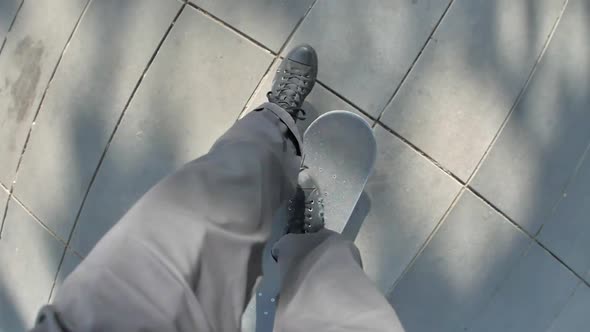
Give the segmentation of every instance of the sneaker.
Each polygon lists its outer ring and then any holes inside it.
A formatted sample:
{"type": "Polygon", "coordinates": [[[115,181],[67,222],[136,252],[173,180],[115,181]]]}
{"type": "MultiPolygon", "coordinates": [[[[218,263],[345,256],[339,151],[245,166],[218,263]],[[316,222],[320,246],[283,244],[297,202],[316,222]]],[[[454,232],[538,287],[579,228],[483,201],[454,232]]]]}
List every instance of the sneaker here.
{"type": "Polygon", "coordinates": [[[312,178],[307,174],[306,170],[302,170],[299,174],[299,184],[297,188],[295,196],[289,201],[288,210],[288,214],[287,233],[294,233],[298,234],[305,233],[314,233],[320,230],[324,227],[324,211],[323,198],[319,189],[312,178]]]}
{"type": "Polygon", "coordinates": [[[304,100],[311,91],[316,81],[318,65],[317,55],[314,49],[309,45],[304,44],[293,48],[282,62],[277,71],[273,80],[272,90],[266,94],[269,102],[277,104],[290,113],[294,120],[304,119],[305,112],[301,108],[304,100]]]}

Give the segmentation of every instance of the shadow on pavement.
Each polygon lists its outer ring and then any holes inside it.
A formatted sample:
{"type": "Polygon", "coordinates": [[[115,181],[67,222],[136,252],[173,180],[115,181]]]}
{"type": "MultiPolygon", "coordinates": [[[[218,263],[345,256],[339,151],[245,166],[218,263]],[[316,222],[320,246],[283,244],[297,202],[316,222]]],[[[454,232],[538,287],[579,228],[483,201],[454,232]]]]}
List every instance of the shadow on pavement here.
{"type": "MultiPolygon", "coordinates": [[[[98,172],[109,171],[109,183],[124,183],[129,189],[110,206],[105,206],[93,209],[94,217],[101,217],[104,221],[103,226],[96,226],[97,232],[106,232],[139,197],[161,178],[174,169],[179,162],[181,151],[188,142],[182,142],[182,134],[175,131],[162,116],[162,121],[150,128],[160,140],[152,145],[133,152],[109,150],[112,154],[98,172]]],[[[510,85],[502,83],[522,79],[513,76],[515,71],[528,57],[536,57],[533,45],[522,45],[516,58],[506,59],[512,50],[502,49],[497,43],[502,37],[500,31],[502,27],[501,13],[494,2],[482,1],[482,5],[486,6],[482,19],[486,20],[484,27],[489,30],[483,34],[488,36],[489,49],[496,52],[485,62],[481,62],[479,50],[469,49],[457,50],[457,56],[471,67],[468,72],[470,84],[477,84],[478,80],[498,82],[493,87],[501,89],[510,85]]],[[[79,160],[72,168],[72,178],[85,172],[87,167],[86,153],[88,149],[86,136],[99,137],[104,141],[108,141],[112,128],[108,126],[103,113],[97,112],[88,117],[84,116],[78,117],[78,109],[84,105],[72,104],[61,111],[71,113],[70,135],[71,153],[79,160]]],[[[551,178],[554,171],[553,166],[543,168],[544,163],[551,160],[570,143],[562,133],[557,133],[552,137],[546,138],[545,148],[537,153],[538,165],[535,176],[538,181],[532,181],[528,192],[531,196],[527,198],[530,214],[527,218],[534,220],[546,220],[553,210],[546,207],[546,198],[534,195],[543,192],[543,186],[547,178],[551,178]]],[[[2,316],[11,318],[15,325],[7,329],[23,330],[29,317],[23,317],[11,294],[22,290],[12,290],[0,277],[0,302],[2,306],[2,316]]],[[[576,64],[564,64],[563,71],[555,78],[561,81],[557,89],[551,92],[558,101],[556,104],[568,105],[570,98],[587,98],[588,91],[578,91],[576,86],[568,82],[569,73],[576,70],[576,64]]],[[[355,239],[362,227],[363,221],[372,207],[371,194],[364,191],[343,233],[350,239],[355,239]]],[[[432,278],[439,281],[438,287],[447,288],[447,293],[455,293],[459,297],[470,297],[477,298],[481,280],[473,280],[472,284],[457,287],[449,278],[447,271],[434,271],[432,278]]],[[[536,18],[543,14],[534,0],[526,0],[525,4],[526,12],[524,23],[531,40],[538,38],[539,28],[536,18]]],[[[162,94],[154,94],[149,112],[160,113],[170,109],[169,104],[175,103],[162,94]]],[[[85,91],[90,94],[99,93],[106,98],[117,89],[117,81],[122,78],[114,76],[102,84],[99,91],[85,91]]],[[[103,68],[112,65],[99,55],[84,64],[92,67],[97,77],[103,68]]],[[[111,49],[100,44],[104,27],[96,26],[96,38],[84,42],[105,52],[111,52],[111,49]]],[[[365,36],[349,42],[363,48],[366,43],[372,43],[370,31],[365,31],[359,26],[359,36],[365,36]]],[[[402,315],[398,317],[408,332],[423,332],[407,321],[413,320],[402,315]]],[[[508,258],[498,256],[486,269],[492,270],[508,258]]],[[[560,118],[565,112],[556,112],[553,121],[567,123],[567,119],[560,118]]],[[[521,119],[518,110],[509,119],[518,124],[521,119]]],[[[521,127],[523,131],[535,131],[522,119],[521,127]]],[[[407,39],[413,38],[415,27],[408,26],[407,39]]],[[[79,77],[79,86],[93,78],[89,77],[79,77]]],[[[572,179],[560,184],[563,193],[572,179]]],[[[115,29],[125,31],[126,27],[122,21],[115,29]]],[[[500,94],[508,96],[513,95],[515,91],[504,91],[500,94]]],[[[110,54],[109,59],[119,58],[123,54],[110,54]]],[[[80,185],[87,185],[87,179],[79,178],[80,185]]],[[[381,237],[382,246],[387,246],[388,239],[381,237]]],[[[456,0],[449,11],[462,4],[456,0]]],[[[120,194],[101,192],[102,197],[120,194]]],[[[383,262],[389,260],[391,256],[378,257],[383,262]]],[[[590,18],[590,4],[586,3],[586,11],[590,18]]],[[[109,189],[100,184],[94,183],[101,190],[109,189]]],[[[484,248],[493,248],[494,243],[488,243],[484,248]]],[[[277,285],[268,286],[275,292],[277,285]]],[[[100,110],[100,99],[95,107],[100,110]]],[[[315,116],[312,108],[309,116],[315,116]]],[[[76,96],[77,101],[85,97],[76,96]]],[[[265,310],[258,310],[265,316],[265,310]]],[[[379,49],[378,45],[372,45],[375,49],[379,49]]],[[[183,86],[178,89],[191,89],[183,86]]],[[[166,91],[164,86],[159,91],[166,91]]],[[[73,96],[79,91],[72,91],[73,96]]],[[[391,280],[392,286],[396,280],[391,280]]],[[[509,111],[502,109],[505,114],[509,111]]],[[[402,42],[399,47],[404,47],[402,42]]]]}

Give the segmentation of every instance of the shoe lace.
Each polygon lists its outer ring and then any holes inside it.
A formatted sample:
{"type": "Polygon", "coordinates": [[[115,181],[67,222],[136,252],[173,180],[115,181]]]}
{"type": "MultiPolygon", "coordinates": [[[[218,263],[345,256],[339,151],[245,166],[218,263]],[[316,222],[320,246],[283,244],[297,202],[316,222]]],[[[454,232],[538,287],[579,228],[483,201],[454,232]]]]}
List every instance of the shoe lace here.
{"type": "Polygon", "coordinates": [[[313,194],[318,190],[314,187],[298,187],[298,192],[294,198],[289,201],[288,210],[292,217],[290,226],[304,233],[312,231],[313,226],[312,221],[314,217],[312,213],[315,209],[319,209],[318,215],[323,225],[324,211],[323,213],[324,205],[323,197],[317,197],[317,200],[313,198],[313,194]]]}
{"type": "MultiPolygon", "coordinates": [[[[324,206],[323,198],[319,197],[318,196],[317,201],[312,198],[304,200],[304,209],[305,207],[304,216],[304,232],[310,232],[313,226],[311,222],[313,217],[312,213],[315,209],[319,209],[318,216],[323,222],[324,214],[323,210],[324,206]]],[[[311,190],[307,196],[312,196],[318,189],[314,187],[312,188],[303,188],[304,191],[308,191],[311,190]]]]}
{"type": "MultiPolygon", "coordinates": [[[[320,218],[323,225],[324,213],[324,201],[322,196],[313,194],[318,192],[318,187],[314,184],[309,184],[305,187],[297,186],[296,193],[293,198],[288,201],[288,210],[291,216],[290,221],[290,227],[300,232],[306,233],[314,230],[314,226],[312,222],[314,209],[319,209],[318,216],[320,218]]],[[[305,163],[305,154],[302,158],[299,171],[303,172],[310,168],[305,163]]]]}
{"type": "Polygon", "coordinates": [[[302,73],[295,69],[286,70],[282,77],[281,76],[282,81],[278,86],[276,93],[268,92],[267,96],[269,100],[292,112],[292,115],[297,119],[301,120],[305,119],[306,112],[298,106],[301,104],[301,96],[306,93],[308,83],[310,79],[308,74],[302,73]]]}

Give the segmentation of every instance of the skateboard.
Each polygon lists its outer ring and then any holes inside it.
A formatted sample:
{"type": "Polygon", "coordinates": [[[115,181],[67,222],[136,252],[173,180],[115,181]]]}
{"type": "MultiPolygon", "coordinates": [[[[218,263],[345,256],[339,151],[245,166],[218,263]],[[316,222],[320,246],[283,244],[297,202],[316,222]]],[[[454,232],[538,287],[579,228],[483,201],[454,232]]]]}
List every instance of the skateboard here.
{"type": "MultiPolygon", "coordinates": [[[[345,111],[332,111],[321,115],[311,123],[304,133],[303,138],[303,166],[319,188],[323,197],[324,207],[324,219],[325,227],[336,232],[342,233],[363,191],[365,185],[373,169],[376,157],[376,143],[371,128],[363,118],[351,112],[345,111]]],[[[285,205],[278,212],[273,225],[273,230],[263,254],[263,277],[253,297],[256,304],[254,311],[252,301],[246,310],[243,331],[252,330],[259,332],[272,331],[274,323],[274,315],[280,288],[278,266],[272,257],[270,251],[274,243],[283,235],[286,224],[287,214],[285,205]],[[251,319],[255,311],[255,319],[251,319]]]]}
{"type": "Polygon", "coordinates": [[[324,196],[324,219],[326,228],[341,233],[350,217],[362,193],[366,183],[373,169],[376,157],[376,142],[370,127],[363,118],[351,112],[345,111],[332,111],[319,116],[306,130],[303,137],[304,165],[307,169],[308,174],[312,177],[324,196]]]}

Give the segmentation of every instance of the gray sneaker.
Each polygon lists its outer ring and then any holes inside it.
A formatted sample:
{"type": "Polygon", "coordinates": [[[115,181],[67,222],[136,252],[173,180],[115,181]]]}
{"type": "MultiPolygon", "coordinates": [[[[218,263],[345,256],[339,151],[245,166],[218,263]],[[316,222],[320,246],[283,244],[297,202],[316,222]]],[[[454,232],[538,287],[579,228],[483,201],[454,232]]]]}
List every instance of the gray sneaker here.
{"type": "Polygon", "coordinates": [[[292,49],[281,63],[274,77],[271,91],[267,93],[267,97],[270,102],[278,105],[290,113],[294,120],[302,119],[301,115],[305,115],[305,113],[301,108],[304,100],[311,91],[315,84],[318,68],[318,62],[317,55],[314,49],[309,45],[303,44],[292,49]]]}
{"type": "Polygon", "coordinates": [[[314,181],[304,168],[299,175],[298,186],[294,198],[289,201],[288,210],[288,216],[287,233],[294,233],[298,234],[305,233],[314,233],[324,228],[324,204],[322,194],[314,181]]]}

